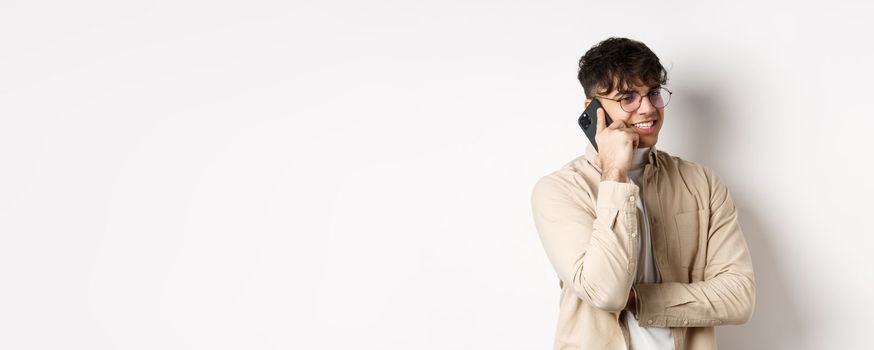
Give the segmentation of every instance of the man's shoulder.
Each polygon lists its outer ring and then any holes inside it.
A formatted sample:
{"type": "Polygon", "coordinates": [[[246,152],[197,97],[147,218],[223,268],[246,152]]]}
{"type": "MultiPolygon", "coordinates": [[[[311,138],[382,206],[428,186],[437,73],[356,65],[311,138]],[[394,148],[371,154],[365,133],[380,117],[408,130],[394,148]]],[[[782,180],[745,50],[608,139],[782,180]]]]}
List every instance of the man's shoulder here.
{"type": "Polygon", "coordinates": [[[597,191],[598,182],[600,181],[600,174],[596,168],[590,162],[586,160],[585,155],[579,155],[546,174],[539,177],[534,186],[533,191],[535,196],[542,195],[557,195],[574,197],[578,201],[583,201],[590,202],[593,196],[597,191]]]}
{"type": "MultiPolygon", "coordinates": [[[[535,192],[551,192],[576,193],[590,198],[597,193],[598,186],[601,180],[601,171],[583,154],[568,161],[556,169],[540,177],[535,184],[535,192]]],[[[661,175],[685,182],[687,186],[700,186],[709,187],[715,175],[711,168],[704,165],[660,149],[656,153],[656,159],[661,175]]]]}
{"type": "Polygon", "coordinates": [[[658,153],[658,157],[659,165],[667,169],[677,172],[681,175],[697,175],[706,177],[711,175],[712,171],[709,167],[699,163],[665,151],[659,150],[658,153]]]}
{"type": "Polygon", "coordinates": [[[714,170],[709,166],[675,155],[660,150],[658,156],[660,165],[663,169],[662,173],[665,176],[674,178],[685,183],[687,187],[694,187],[709,191],[713,187],[721,183],[721,180],[714,170]]]}
{"type": "Polygon", "coordinates": [[[541,180],[545,178],[563,182],[576,183],[581,181],[588,177],[595,177],[600,178],[600,173],[596,167],[588,160],[587,160],[585,155],[583,154],[567,161],[559,167],[554,169],[541,177],[541,180]]]}

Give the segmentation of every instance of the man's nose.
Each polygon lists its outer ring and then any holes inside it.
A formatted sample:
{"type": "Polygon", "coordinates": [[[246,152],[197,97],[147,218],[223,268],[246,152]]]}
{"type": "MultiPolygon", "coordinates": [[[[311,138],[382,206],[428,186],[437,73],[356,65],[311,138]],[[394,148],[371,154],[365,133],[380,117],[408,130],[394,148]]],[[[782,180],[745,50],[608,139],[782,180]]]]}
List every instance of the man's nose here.
{"type": "Polygon", "coordinates": [[[641,103],[637,111],[639,115],[640,114],[648,114],[652,113],[655,109],[655,108],[652,104],[648,95],[643,95],[641,98],[641,103]]]}

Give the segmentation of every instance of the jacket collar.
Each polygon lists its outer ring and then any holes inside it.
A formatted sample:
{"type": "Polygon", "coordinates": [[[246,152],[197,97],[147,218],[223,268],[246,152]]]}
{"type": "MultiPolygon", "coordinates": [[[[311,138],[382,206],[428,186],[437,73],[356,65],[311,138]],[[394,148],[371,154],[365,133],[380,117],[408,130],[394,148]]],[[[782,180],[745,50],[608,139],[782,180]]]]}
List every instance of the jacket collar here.
{"type": "MultiPolygon", "coordinates": [[[[598,172],[602,172],[602,170],[597,164],[595,160],[598,153],[591,144],[587,145],[584,157],[590,164],[598,170],[598,172]]],[[[658,156],[658,151],[655,145],[652,145],[649,153],[647,161],[647,165],[657,168],[659,167],[658,156]]]]}

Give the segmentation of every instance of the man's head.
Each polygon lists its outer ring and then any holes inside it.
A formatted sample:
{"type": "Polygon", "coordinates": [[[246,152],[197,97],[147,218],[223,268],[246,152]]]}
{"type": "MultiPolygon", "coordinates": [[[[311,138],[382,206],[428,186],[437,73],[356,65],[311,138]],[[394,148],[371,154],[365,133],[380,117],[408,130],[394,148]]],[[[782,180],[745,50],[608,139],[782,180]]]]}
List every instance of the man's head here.
{"type": "Polygon", "coordinates": [[[664,119],[664,103],[669,100],[670,94],[665,90],[659,90],[667,81],[667,73],[656,55],[643,43],[625,38],[609,38],[599,43],[587,51],[580,59],[578,77],[587,98],[584,104],[586,108],[593,98],[598,98],[607,114],[615,121],[621,120],[639,134],[640,140],[638,147],[649,147],[656,144],[664,119]],[[633,125],[644,121],[654,121],[652,127],[648,129],[633,125]]]}

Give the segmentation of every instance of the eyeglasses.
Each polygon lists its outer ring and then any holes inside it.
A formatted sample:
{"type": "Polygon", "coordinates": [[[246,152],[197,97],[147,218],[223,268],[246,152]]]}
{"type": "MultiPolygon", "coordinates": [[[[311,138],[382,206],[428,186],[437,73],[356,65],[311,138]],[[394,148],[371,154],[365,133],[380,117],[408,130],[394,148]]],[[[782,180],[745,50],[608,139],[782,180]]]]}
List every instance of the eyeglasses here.
{"type": "MultiPolygon", "coordinates": [[[[623,110],[630,113],[635,111],[639,108],[642,101],[642,96],[636,92],[630,92],[621,96],[617,99],[615,99],[604,97],[599,97],[618,102],[623,110]]],[[[651,104],[657,108],[664,108],[669,102],[671,98],[672,92],[663,87],[651,89],[647,95],[651,104]]]]}

